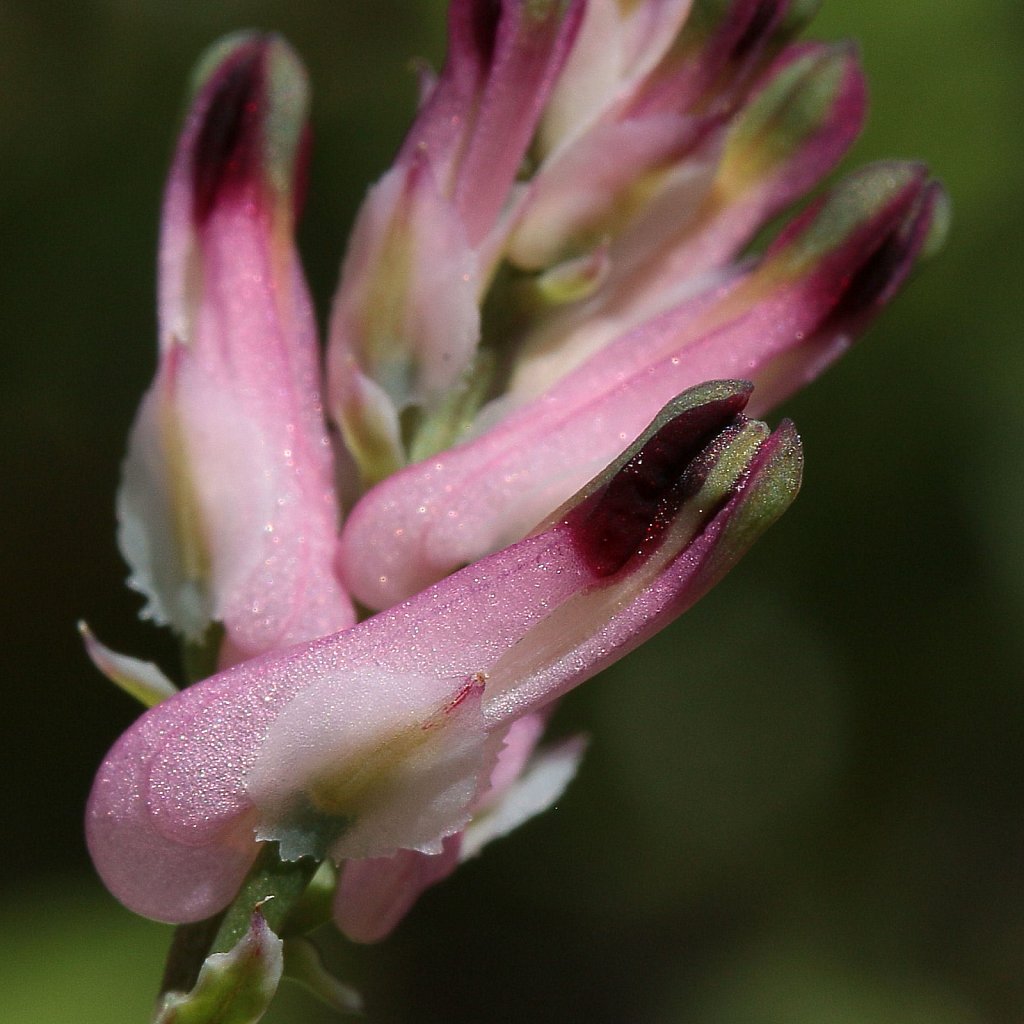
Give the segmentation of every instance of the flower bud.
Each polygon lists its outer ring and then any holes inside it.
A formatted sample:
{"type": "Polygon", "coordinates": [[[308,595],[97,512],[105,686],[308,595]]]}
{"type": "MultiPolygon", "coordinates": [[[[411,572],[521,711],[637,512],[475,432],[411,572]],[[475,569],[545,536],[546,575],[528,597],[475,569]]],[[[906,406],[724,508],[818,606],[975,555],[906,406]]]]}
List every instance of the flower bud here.
{"type": "Polygon", "coordinates": [[[372,484],[403,465],[421,427],[437,432],[433,419],[450,415],[450,395],[467,386],[480,336],[479,303],[490,273],[491,257],[479,255],[505,205],[544,104],[576,33],[583,6],[580,1],[455,0],[450,7],[448,56],[441,77],[432,85],[394,166],[370,192],[357,218],[334,304],[328,347],[328,386],[331,408],[365,484],[372,484]]]}

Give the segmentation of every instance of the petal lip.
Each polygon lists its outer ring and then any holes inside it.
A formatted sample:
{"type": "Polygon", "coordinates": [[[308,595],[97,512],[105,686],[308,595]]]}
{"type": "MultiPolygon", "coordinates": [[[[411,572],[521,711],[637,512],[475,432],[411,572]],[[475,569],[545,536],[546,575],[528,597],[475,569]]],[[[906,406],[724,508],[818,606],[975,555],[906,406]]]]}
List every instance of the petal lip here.
{"type": "Polygon", "coordinates": [[[582,20],[586,0],[455,0],[449,8],[448,53],[444,68],[399,152],[398,163],[405,163],[416,154],[427,154],[445,194],[455,199],[473,245],[479,244],[494,225],[558,74],[567,57],[582,20]]]}
{"type": "Polygon", "coordinates": [[[928,182],[928,168],[923,163],[891,160],[868,164],[852,173],[811,204],[782,230],[766,251],[765,260],[780,259],[794,278],[820,265],[827,269],[829,260],[836,259],[846,264],[858,251],[870,252],[877,248],[878,240],[913,213],[928,182]]]}
{"type": "Polygon", "coordinates": [[[653,546],[678,507],[699,490],[704,479],[696,457],[735,420],[747,403],[753,387],[749,382],[725,382],[713,386],[711,399],[694,406],[691,392],[670,404],[656,422],[653,435],[604,484],[574,509],[567,520],[581,555],[598,578],[615,574],[641,550],[653,546]]]}
{"type": "Polygon", "coordinates": [[[291,213],[296,217],[304,200],[311,137],[305,115],[309,90],[303,65],[285,41],[277,35],[242,32],[212,46],[198,68],[192,115],[185,129],[185,160],[179,171],[186,177],[193,228],[201,230],[220,205],[256,199],[258,203],[292,194],[291,213]]]}
{"type": "Polygon", "coordinates": [[[931,251],[936,232],[941,233],[946,217],[946,194],[941,184],[931,179],[924,163],[884,161],[865,166],[853,173],[804,211],[781,233],[765,254],[764,269],[768,277],[791,280],[826,311],[817,330],[819,335],[840,330],[848,336],[858,330],[892,298],[906,280],[918,259],[931,251]]]}
{"type": "Polygon", "coordinates": [[[936,218],[941,216],[945,197],[944,188],[937,182],[927,182],[921,189],[903,218],[892,225],[871,255],[858,270],[844,293],[836,312],[845,316],[855,316],[888,302],[903,284],[913,268],[919,255],[927,248],[936,218]]]}

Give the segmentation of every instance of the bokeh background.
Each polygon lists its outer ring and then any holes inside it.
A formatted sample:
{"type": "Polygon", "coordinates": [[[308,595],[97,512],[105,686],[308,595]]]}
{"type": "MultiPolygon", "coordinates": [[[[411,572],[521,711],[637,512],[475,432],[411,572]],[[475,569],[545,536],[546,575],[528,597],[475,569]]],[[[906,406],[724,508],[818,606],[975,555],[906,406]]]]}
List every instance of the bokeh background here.
{"type": "MultiPolygon", "coordinates": [[[[583,1021],[594,1024],[1010,1024],[1024,1019],[1024,630],[1021,319],[1024,8],[1015,1],[828,0],[811,35],[859,40],[872,85],[873,115],[851,163],[891,155],[925,158],[950,188],[956,216],[948,244],[852,355],[786,408],[804,434],[809,464],[802,498],[735,574],[678,625],[568,701],[554,726],[594,736],[581,776],[555,811],[502,842],[426,898],[386,946],[335,950],[342,972],[365,991],[375,1024],[583,1021]]],[[[95,765],[136,710],[85,662],[73,625],[84,616],[113,647],[171,660],[168,640],[140,621],[114,542],[113,498],[125,435],[154,363],[153,285],[158,203],[187,75],[195,56],[220,33],[249,25],[281,30],[307,60],[315,90],[316,150],[302,244],[321,312],[332,292],[343,241],[365,186],[387,167],[413,106],[409,56],[443,54],[441,0],[241,0],[182,5],[161,0],[6,0],[0,7],[0,308],[3,326],[0,479],[4,497],[3,740],[4,837],[0,877],[0,1019],[21,1024],[145,1021],[169,929],[133,918],[106,896],[91,872],[80,835],[81,809],[95,765]]],[[[302,995],[290,996],[268,1019],[280,1024],[331,1020],[302,995]]]]}

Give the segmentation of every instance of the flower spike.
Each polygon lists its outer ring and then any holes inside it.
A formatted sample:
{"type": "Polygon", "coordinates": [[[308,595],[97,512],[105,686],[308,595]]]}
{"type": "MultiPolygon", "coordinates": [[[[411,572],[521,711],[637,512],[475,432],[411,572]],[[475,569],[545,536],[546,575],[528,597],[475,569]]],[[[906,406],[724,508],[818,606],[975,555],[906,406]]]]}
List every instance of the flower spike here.
{"type": "Polygon", "coordinates": [[[171,922],[212,915],[231,899],[257,852],[257,839],[278,842],[284,859],[328,855],[334,859],[385,857],[404,849],[439,854],[446,839],[467,827],[494,773],[503,740],[513,723],[542,709],[675,618],[719,579],[791,502],[799,486],[802,462],[799,438],[787,423],[774,432],[741,414],[751,388],[744,382],[716,382],[696,387],[672,402],[621,459],[531,536],[352,629],[297,648],[281,656],[245,663],[190,688],[146,713],[118,742],[100,769],[88,809],[88,840],[96,866],[115,895],[138,912],[171,922]]]}
{"type": "Polygon", "coordinates": [[[213,622],[224,624],[223,664],[341,628],[354,621],[351,605],[332,569],[339,512],[333,490],[332,457],[322,413],[314,316],[293,240],[295,213],[303,187],[307,93],[304,71],[288,47],[276,38],[242,34],[215,47],[198,70],[194,99],[176,154],[166,192],[160,257],[159,364],[154,384],[144,400],[133,429],[118,505],[121,548],[132,569],[132,584],[149,598],[145,613],[197,642],[213,622]]]}
{"type": "MultiPolygon", "coordinates": [[[[853,143],[866,117],[866,86],[855,46],[795,41],[821,0],[448,0],[447,56],[438,74],[421,67],[418,112],[393,164],[369,191],[355,219],[330,315],[324,365],[293,235],[305,187],[308,91],[302,66],[280,38],[245,32],[222,41],[202,60],[166,190],[159,253],[159,367],[133,426],[118,502],[119,542],[150,616],[182,638],[189,685],[180,691],[151,664],[111,652],[85,630],[86,647],[99,669],[149,706],[103,761],[88,803],[86,840],[99,873],[118,899],[146,916],[186,925],[225,912],[211,956],[192,995],[168,1000],[165,1015],[194,1014],[241,978],[240,1020],[259,1017],[283,966],[346,1011],[357,1004],[294,936],[328,915],[355,942],[386,937],[421,894],[490,842],[552,804],[572,779],[585,745],[579,736],[544,746],[543,729],[563,695],[666,625],[716,583],[793,500],[802,480],[802,442],[788,420],[773,431],[756,418],[818,375],[850,346],[942,238],[948,215],[944,191],[919,164],[888,162],[862,168],[805,202],[853,143]],[[762,245],[764,227],[798,203],[787,225],[762,245]],[[257,903],[286,941],[270,947],[257,903]],[[354,504],[342,525],[339,494],[354,504]]],[[[208,921],[174,942],[174,976],[191,984],[201,966],[186,950],[208,921]]]]}

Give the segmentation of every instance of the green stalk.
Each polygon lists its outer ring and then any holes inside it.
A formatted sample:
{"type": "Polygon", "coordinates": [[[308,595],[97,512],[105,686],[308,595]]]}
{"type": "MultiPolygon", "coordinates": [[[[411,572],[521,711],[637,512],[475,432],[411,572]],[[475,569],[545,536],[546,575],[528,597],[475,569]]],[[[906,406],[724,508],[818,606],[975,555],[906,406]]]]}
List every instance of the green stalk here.
{"type": "Polygon", "coordinates": [[[276,934],[281,934],[286,918],[304,894],[319,865],[315,859],[308,857],[295,861],[282,861],[278,855],[276,843],[265,843],[251,870],[234,901],[221,918],[221,922],[208,952],[228,952],[248,930],[254,906],[260,905],[265,921],[276,934]]]}

